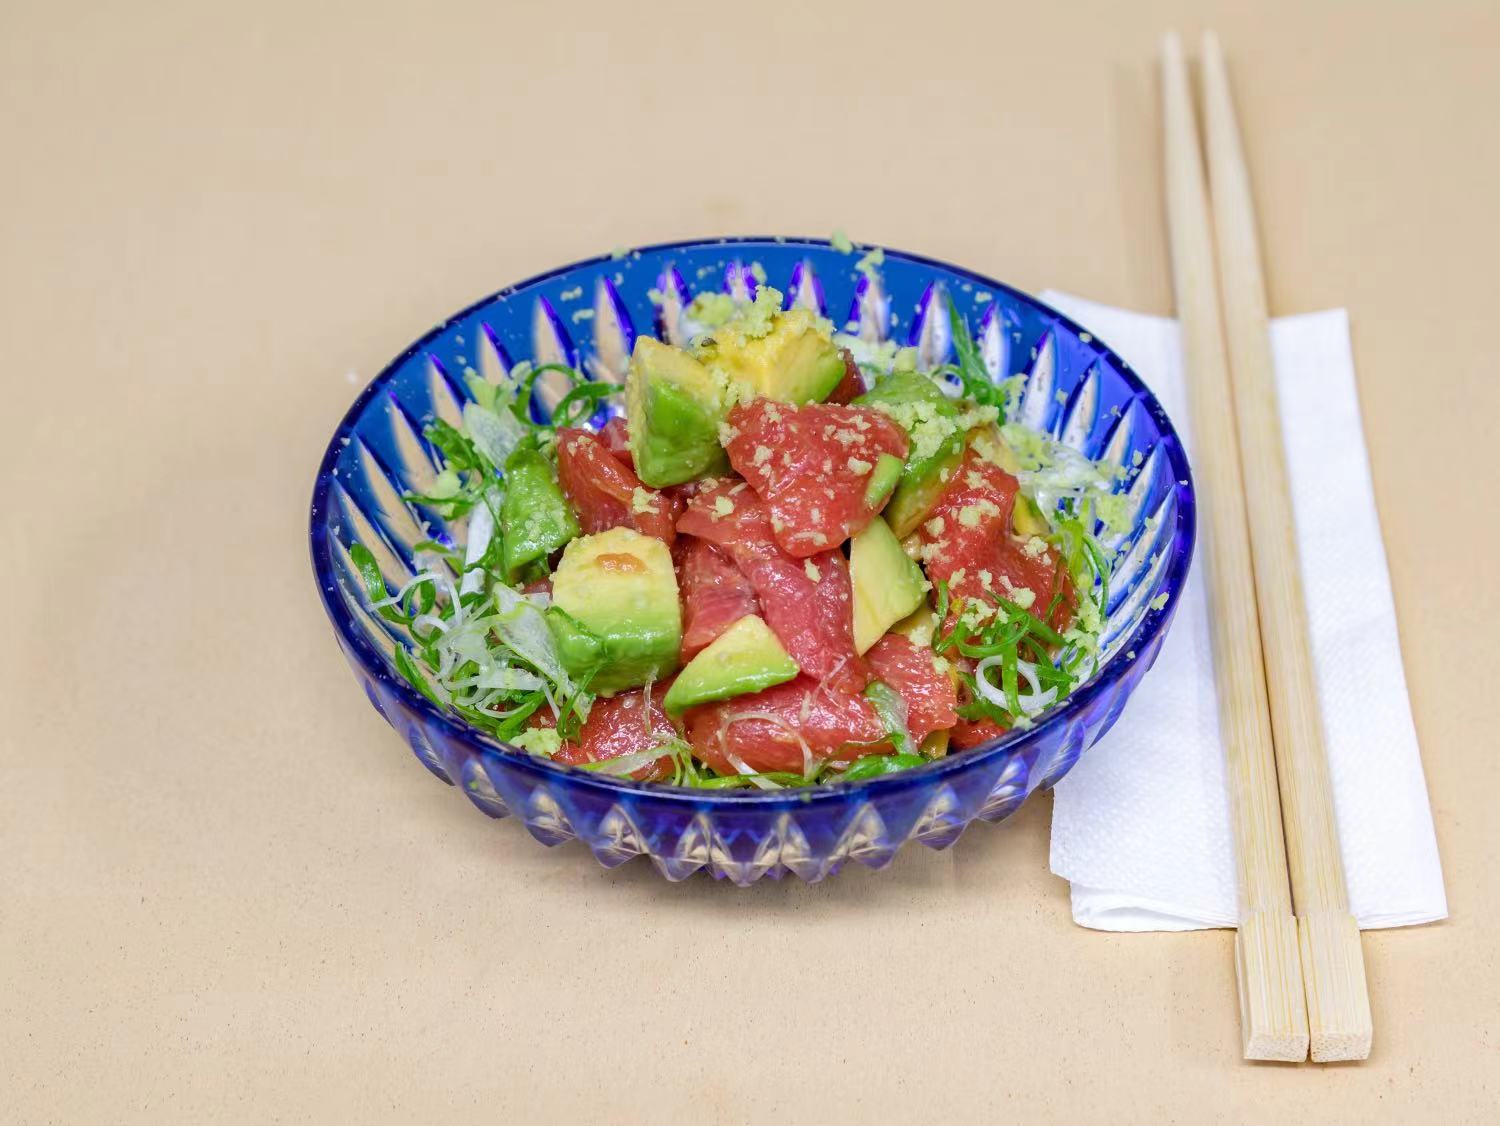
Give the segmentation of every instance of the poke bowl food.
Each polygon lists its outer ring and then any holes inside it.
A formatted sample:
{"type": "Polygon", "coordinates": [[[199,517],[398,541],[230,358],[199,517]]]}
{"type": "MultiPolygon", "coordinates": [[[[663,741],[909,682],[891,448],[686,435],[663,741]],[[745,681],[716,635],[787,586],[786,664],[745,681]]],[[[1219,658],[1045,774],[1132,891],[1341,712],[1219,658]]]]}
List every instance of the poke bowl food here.
{"type": "Polygon", "coordinates": [[[1066,319],[1006,286],[911,255],[809,240],[719,240],[613,253],[505,290],[438,327],[377,378],[338,428],[314,491],[311,546],[326,610],[372,701],[429,767],[493,816],[517,815],[546,844],[580,837],[606,865],[647,854],[670,879],[704,868],[740,883],[787,871],[816,880],[851,858],[879,867],[909,838],[947,846],[974,817],[997,820],[1060,775],[1112,722],[1159,647],[1192,552],[1192,495],[1183,451],[1159,406],[1119,358],[1066,319]]]}

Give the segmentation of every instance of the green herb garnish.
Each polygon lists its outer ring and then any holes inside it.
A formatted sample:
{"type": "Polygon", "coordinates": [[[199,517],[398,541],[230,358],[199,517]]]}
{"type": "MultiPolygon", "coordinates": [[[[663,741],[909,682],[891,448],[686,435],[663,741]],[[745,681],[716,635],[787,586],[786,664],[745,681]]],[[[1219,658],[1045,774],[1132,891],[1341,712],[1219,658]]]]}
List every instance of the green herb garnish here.
{"type": "Polygon", "coordinates": [[[1006,397],[1003,389],[993,381],[964,319],[958,310],[951,296],[945,296],[948,316],[957,363],[945,366],[944,370],[960,379],[964,396],[983,406],[995,407],[1000,413],[1000,420],[1005,421],[1006,397]]]}

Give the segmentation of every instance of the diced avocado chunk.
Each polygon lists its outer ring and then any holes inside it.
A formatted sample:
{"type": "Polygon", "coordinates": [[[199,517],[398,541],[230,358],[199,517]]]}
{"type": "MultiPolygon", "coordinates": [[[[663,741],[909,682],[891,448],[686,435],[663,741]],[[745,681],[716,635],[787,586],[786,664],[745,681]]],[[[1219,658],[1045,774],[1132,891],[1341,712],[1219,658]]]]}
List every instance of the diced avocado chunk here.
{"type": "Polygon", "coordinates": [[[853,596],[853,619],[855,647],[861,655],[872,646],[891,626],[916,610],[925,599],[925,584],[919,566],[907,556],[890,527],[883,518],[877,517],[851,539],[850,561],[853,596]]]}
{"type": "MultiPolygon", "coordinates": [[[[895,406],[911,402],[925,402],[949,408],[950,417],[956,417],[957,412],[952,403],[932,379],[913,370],[895,370],[880,377],[872,388],[854,400],[855,405],[875,406],[886,405],[895,406]]],[[[899,420],[911,430],[915,419],[899,420]]]]}
{"type": "MultiPolygon", "coordinates": [[[[554,605],[546,611],[546,620],[555,641],[560,662],[569,673],[581,679],[588,677],[599,669],[605,658],[605,645],[604,640],[567,613],[554,605]]],[[[590,689],[594,689],[599,677],[593,676],[589,682],[590,689]]]]}
{"type": "MultiPolygon", "coordinates": [[[[739,317],[716,329],[698,345],[699,356],[708,367],[719,372],[730,385],[739,387],[744,397],[761,397],[797,405],[822,401],[837,387],[845,372],[844,358],[833,341],[829,326],[801,307],[764,316],[739,317]]],[[[760,297],[776,291],[763,288],[752,313],[761,304],[760,297]]]]}
{"type": "Polygon", "coordinates": [[[951,734],[951,728],[929,733],[922,741],[919,748],[920,753],[925,759],[934,760],[946,756],[949,749],[951,734]]]}
{"type": "Polygon", "coordinates": [[[505,490],[500,512],[503,546],[503,562],[507,578],[512,580],[524,566],[545,557],[577,536],[581,530],[572,509],[561,491],[551,464],[534,446],[526,445],[513,452],[505,464],[505,490]]]}
{"type": "Polygon", "coordinates": [[[1052,529],[1035,501],[1023,494],[1017,496],[1012,517],[1012,524],[1015,535],[1023,537],[1051,535],[1052,529]]]}
{"type": "Polygon", "coordinates": [[[552,601],[548,617],[563,666],[576,678],[590,677],[588,688],[596,694],[609,695],[669,676],[678,667],[682,628],[677,585],[670,552],[662,541],[626,528],[617,528],[571,540],[553,576],[552,601]]]}
{"type": "Polygon", "coordinates": [[[648,487],[661,488],[727,470],[728,464],[717,433],[725,410],[720,386],[705,366],[687,352],[643,335],[636,341],[626,382],[626,404],[631,453],[638,476],[648,487]]]}
{"type": "Polygon", "coordinates": [[[888,631],[903,636],[919,647],[926,648],[931,646],[938,624],[935,612],[925,599],[923,603],[909,615],[893,624],[888,631]]]}
{"type": "Polygon", "coordinates": [[[883,452],[877,460],[868,482],[864,499],[867,506],[878,511],[899,481],[905,464],[901,458],[883,452]]]}
{"type": "MultiPolygon", "coordinates": [[[[1024,468],[1022,459],[1006,438],[999,427],[991,425],[976,430],[969,438],[976,453],[1013,476],[1019,475],[1024,468]]],[[[1012,529],[1019,536],[1047,536],[1053,531],[1044,513],[1033,499],[1023,494],[1018,494],[1012,513],[1012,529]]]]}
{"type": "Polygon", "coordinates": [[[695,656],[680,673],[664,697],[664,708],[673,715],[700,704],[757,692],[792,679],[799,674],[799,667],[787,653],[774,633],[759,616],[750,615],[740,619],[695,656]]]}
{"type": "Polygon", "coordinates": [[[882,378],[873,389],[855,400],[855,405],[870,406],[887,414],[906,430],[912,445],[905,467],[885,512],[886,519],[899,539],[911,533],[931,511],[964,455],[967,439],[961,424],[959,408],[927,377],[913,371],[895,371],[882,378]]]}
{"type": "Polygon", "coordinates": [[[895,492],[885,510],[885,516],[893,531],[902,538],[916,530],[936,505],[951,478],[962,462],[965,453],[964,436],[960,433],[937,455],[917,463],[909,461],[895,492]]]}
{"type": "Polygon", "coordinates": [[[1004,436],[998,426],[992,425],[980,428],[970,435],[971,444],[978,454],[1013,476],[1019,475],[1023,467],[1021,459],[1004,436]]]}

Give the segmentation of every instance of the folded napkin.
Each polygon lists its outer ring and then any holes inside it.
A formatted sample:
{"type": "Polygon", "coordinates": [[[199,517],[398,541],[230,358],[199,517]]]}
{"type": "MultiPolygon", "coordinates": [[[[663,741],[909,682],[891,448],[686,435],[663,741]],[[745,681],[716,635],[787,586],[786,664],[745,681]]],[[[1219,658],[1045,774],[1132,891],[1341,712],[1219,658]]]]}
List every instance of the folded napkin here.
{"type": "MultiPolygon", "coordinates": [[[[1366,456],[1345,310],[1278,318],[1271,326],[1280,407],[1338,827],[1352,910],[1362,928],[1395,927],[1445,918],[1447,907],[1431,815],[1402,667],[1390,583],[1366,456]]],[[[1235,926],[1237,916],[1235,867],[1209,635],[1208,606],[1201,568],[1196,561],[1158,660],[1105,740],[1088,751],[1055,789],[1050,868],[1071,883],[1073,919],[1082,926],[1115,931],[1174,930],[1235,926]]],[[[1050,292],[1044,299],[1085,326],[1124,357],[1160,398],[1192,453],[1181,343],[1177,323],[1050,292]]]]}

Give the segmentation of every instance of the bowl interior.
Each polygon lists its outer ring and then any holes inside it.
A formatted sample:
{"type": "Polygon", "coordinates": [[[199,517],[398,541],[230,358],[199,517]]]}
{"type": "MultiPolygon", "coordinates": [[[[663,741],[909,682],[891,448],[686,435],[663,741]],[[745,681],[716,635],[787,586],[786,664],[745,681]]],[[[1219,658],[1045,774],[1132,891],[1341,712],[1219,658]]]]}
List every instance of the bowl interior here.
{"type": "MultiPolygon", "coordinates": [[[[323,597],[347,653],[374,674],[392,682],[414,708],[431,708],[397,674],[391,659],[401,632],[369,611],[348,550],[357,541],[369,549],[394,589],[416,574],[416,545],[425,539],[462,543],[464,527],[402,500],[403,493],[427,493],[437,471],[434,452],[421,433],[433,416],[459,424],[468,371],[496,380],[518,361],[565,362],[597,380],[621,381],[637,332],[678,341],[680,313],[696,292],[713,289],[751,296],[762,283],[831,318],[839,329],[875,342],[891,340],[918,348],[919,363],[932,368],[952,355],[952,339],[942,296],[951,295],[979,345],[992,378],[1025,377],[1020,419],[1087,455],[1117,465],[1129,530],[1098,529],[1099,540],[1116,555],[1097,682],[1156,636],[1170,614],[1162,603],[1179,589],[1192,547],[1192,493],[1184,452],[1162,408],[1120,358],[1081,327],[1027,295],[962,269],[892,250],[876,263],[817,240],[755,238],[682,243],[634,250],[571,265],[500,291],[435,328],[394,361],[361,395],[330,442],[313,499],[312,549],[323,597]]],[[[565,375],[556,372],[539,380],[532,410],[545,417],[568,389],[565,375]]],[[[475,742],[502,747],[474,729],[475,742]]]]}

